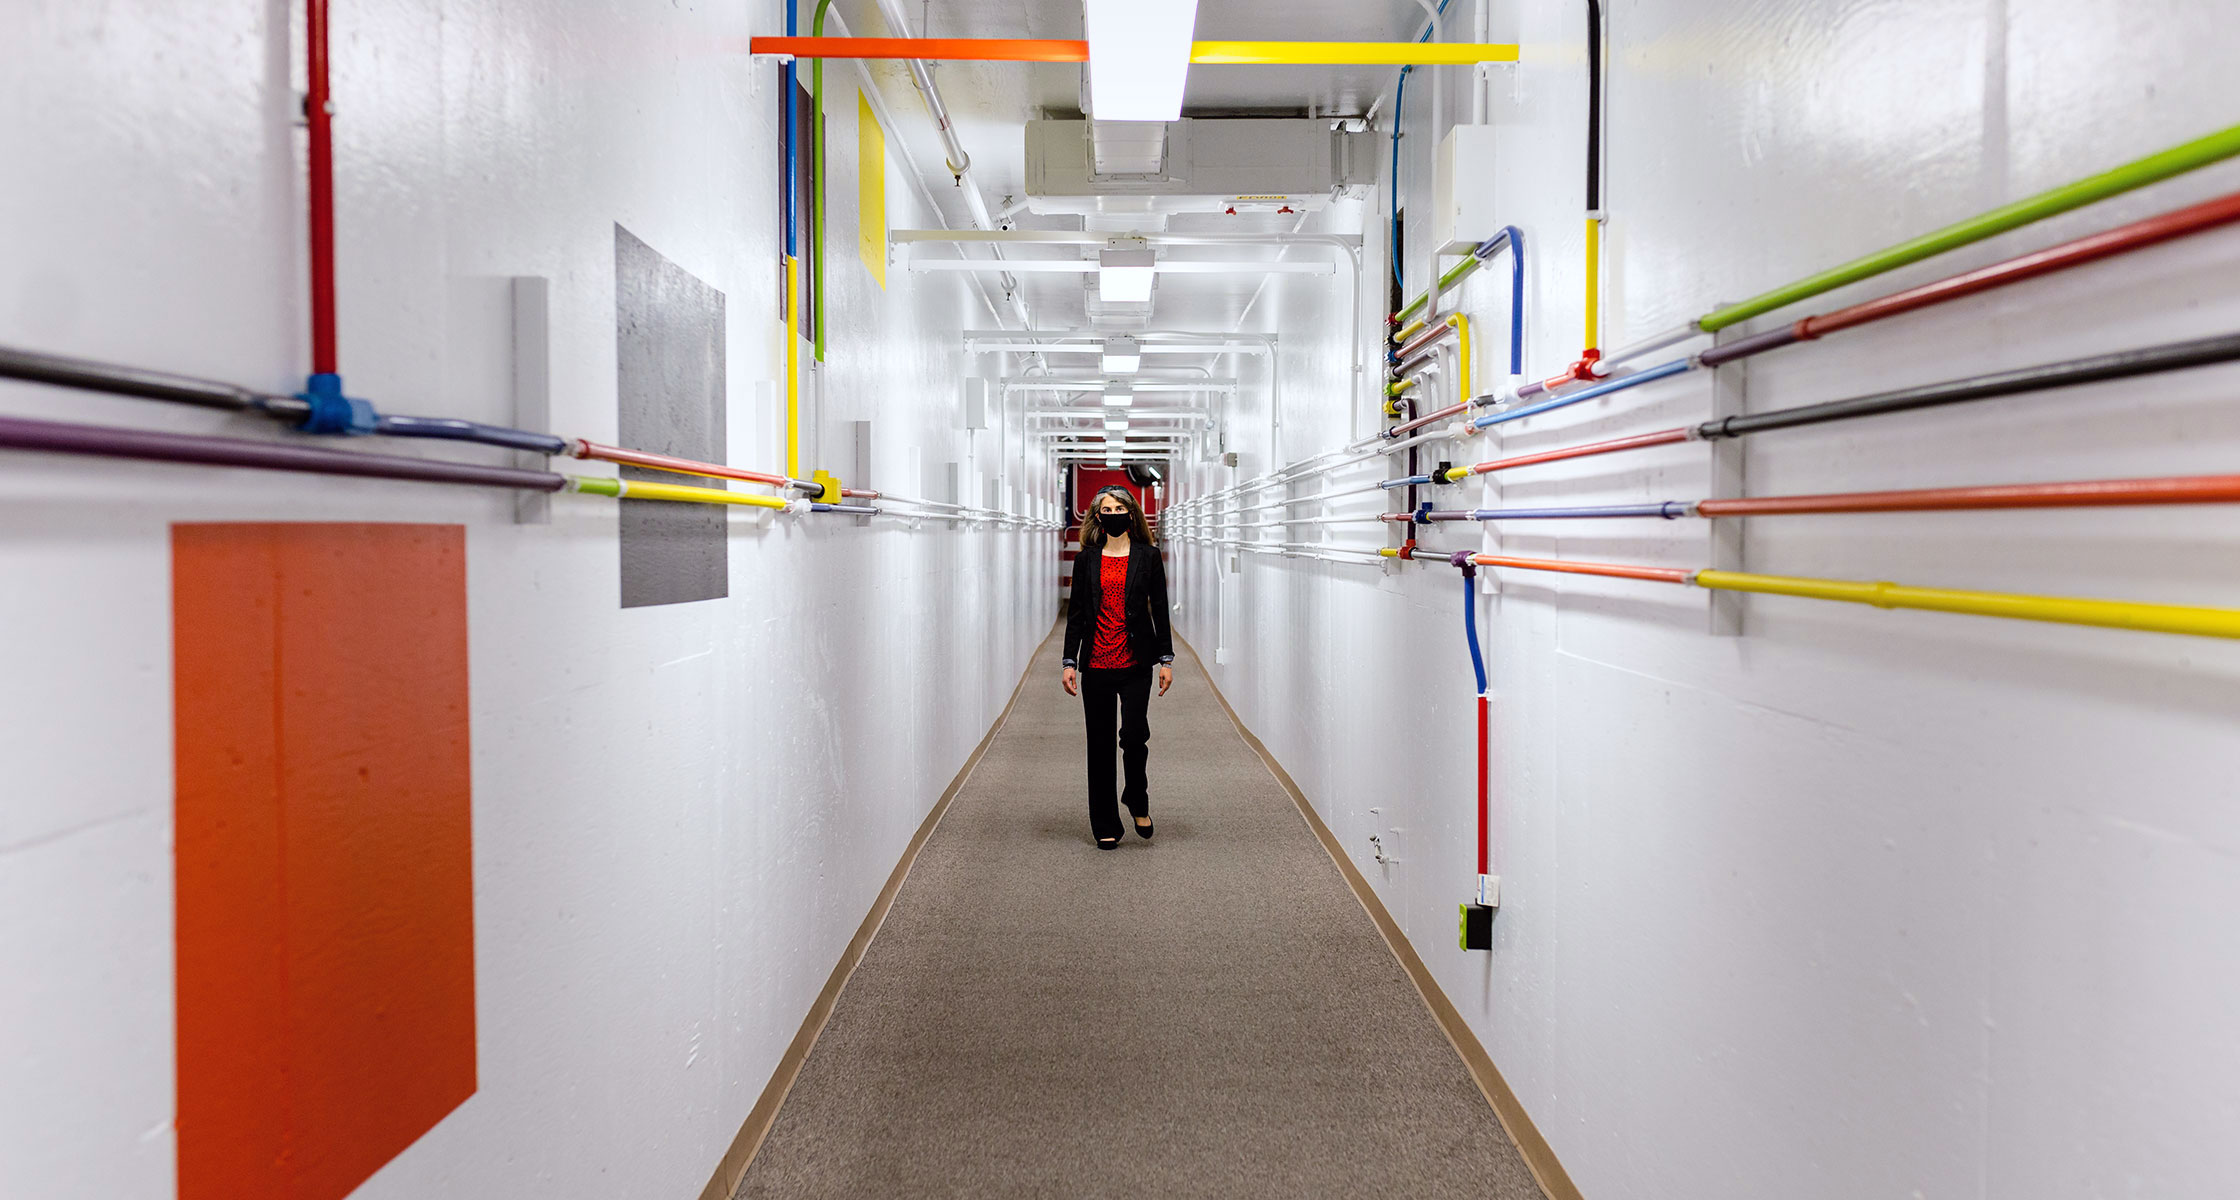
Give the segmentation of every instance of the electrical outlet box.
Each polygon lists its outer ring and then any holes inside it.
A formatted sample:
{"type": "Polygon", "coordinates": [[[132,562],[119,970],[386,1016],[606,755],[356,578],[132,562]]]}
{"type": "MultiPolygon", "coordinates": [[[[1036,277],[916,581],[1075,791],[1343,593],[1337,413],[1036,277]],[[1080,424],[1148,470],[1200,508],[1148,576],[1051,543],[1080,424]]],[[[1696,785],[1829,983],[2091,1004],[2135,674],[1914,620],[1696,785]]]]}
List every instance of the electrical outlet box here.
{"type": "Polygon", "coordinates": [[[1480,950],[1491,951],[1493,909],[1485,904],[1459,904],[1459,945],[1464,951],[1480,950]]]}
{"type": "Polygon", "coordinates": [[[1217,647],[1214,654],[1214,660],[1216,665],[1226,665],[1229,661],[1229,650],[1225,647],[1217,647]]]}
{"type": "Polygon", "coordinates": [[[1447,248],[1459,243],[1474,245],[1494,235],[1503,225],[1495,206],[1495,127],[1488,125],[1456,125],[1440,143],[1435,158],[1431,245],[1447,248]]]}

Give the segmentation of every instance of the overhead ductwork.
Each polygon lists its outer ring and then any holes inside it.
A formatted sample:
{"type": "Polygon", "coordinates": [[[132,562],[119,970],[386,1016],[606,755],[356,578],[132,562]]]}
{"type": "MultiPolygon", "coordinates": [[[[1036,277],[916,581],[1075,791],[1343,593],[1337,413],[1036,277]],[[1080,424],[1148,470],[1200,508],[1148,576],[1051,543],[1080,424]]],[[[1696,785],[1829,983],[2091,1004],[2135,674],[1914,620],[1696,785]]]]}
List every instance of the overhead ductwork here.
{"type": "Polygon", "coordinates": [[[1186,119],[1163,123],[1038,120],[1027,123],[1025,145],[1027,208],[1039,214],[1158,214],[1198,211],[1307,211],[1325,206],[1332,198],[1374,185],[1376,165],[1373,135],[1343,131],[1326,119],[1186,119]]]}

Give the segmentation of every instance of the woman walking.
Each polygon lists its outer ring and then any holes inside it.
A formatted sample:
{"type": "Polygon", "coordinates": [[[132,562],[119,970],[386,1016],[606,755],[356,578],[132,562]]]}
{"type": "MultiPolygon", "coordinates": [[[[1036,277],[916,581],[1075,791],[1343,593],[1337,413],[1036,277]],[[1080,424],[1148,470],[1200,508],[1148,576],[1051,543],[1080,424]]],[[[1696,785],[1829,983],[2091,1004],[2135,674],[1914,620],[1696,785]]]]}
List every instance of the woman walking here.
{"type": "Polygon", "coordinates": [[[1146,770],[1149,734],[1146,711],[1155,669],[1160,695],[1172,685],[1174,656],[1163,562],[1137,500],[1126,488],[1115,485],[1099,490],[1083,526],[1074,572],[1063,654],[1063,685],[1068,694],[1082,696],[1087,732],[1088,800],[1092,833],[1100,849],[1114,850],[1123,834],[1115,807],[1115,715],[1126,780],[1120,799],[1131,813],[1139,836],[1153,837],[1146,770]]]}

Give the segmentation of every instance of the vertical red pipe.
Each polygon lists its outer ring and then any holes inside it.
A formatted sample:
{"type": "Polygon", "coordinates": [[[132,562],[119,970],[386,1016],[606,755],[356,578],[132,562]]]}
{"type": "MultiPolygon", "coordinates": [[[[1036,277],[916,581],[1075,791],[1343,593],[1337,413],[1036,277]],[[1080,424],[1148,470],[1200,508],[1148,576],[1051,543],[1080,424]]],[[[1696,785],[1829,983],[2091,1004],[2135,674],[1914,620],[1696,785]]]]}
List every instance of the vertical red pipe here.
{"type": "Polygon", "coordinates": [[[308,129],[308,175],[313,371],[318,374],[338,373],[336,339],[333,184],[328,56],[327,0],[307,0],[308,85],[305,106],[308,129]]]}
{"type": "Polygon", "coordinates": [[[1488,696],[1481,692],[1477,700],[1478,779],[1477,800],[1478,839],[1477,852],[1477,872],[1481,877],[1490,873],[1490,839],[1488,802],[1489,784],[1488,696]]]}

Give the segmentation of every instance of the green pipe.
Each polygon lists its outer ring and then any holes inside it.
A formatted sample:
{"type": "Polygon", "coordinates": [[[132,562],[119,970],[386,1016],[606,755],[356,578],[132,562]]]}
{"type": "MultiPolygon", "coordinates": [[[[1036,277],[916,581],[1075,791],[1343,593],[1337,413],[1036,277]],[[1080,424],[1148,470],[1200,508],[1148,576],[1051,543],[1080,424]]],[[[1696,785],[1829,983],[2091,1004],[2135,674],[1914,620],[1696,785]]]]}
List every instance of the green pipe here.
{"type": "MultiPolygon", "coordinates": [[[[826,359],[824,266],[825,250],[825,142],[823,92],[824,59],[820,57],[814,61],[811,71],[812,113],[810,134],[813,151],[813,188],[809,251],[811,288],[813,294],[814,358],[821,363],[826,359]]],[[[811,35],[821,38],[827,12],[834,0],[820,0],[813,17],[811,35]]]]}
{"type": "Polygon", "coordinates": [[[2125,192],[2240,154],[2240,126],[2233,126],[2110,170],[1989,211],[1705,315],[1696,322],[1701,331],[1712,332],[1812,296],[2125,192]]]}
{"type": "MultiPolygon", "coordinates": [[[[1467,258],[1439,278],[1436,290],[1447,291],[1456,283],[1473,272],[1483,263],[1475,256],[1467,258]]],[[[1405,322],[1409,316],[1425,306],[1430,294],[1427,290],[1394,315],[1394,322],[1405,322]]]]}

